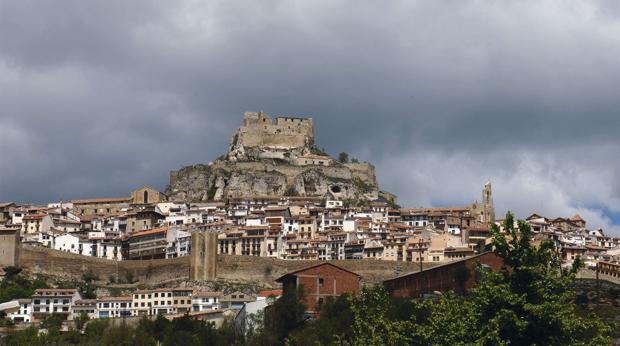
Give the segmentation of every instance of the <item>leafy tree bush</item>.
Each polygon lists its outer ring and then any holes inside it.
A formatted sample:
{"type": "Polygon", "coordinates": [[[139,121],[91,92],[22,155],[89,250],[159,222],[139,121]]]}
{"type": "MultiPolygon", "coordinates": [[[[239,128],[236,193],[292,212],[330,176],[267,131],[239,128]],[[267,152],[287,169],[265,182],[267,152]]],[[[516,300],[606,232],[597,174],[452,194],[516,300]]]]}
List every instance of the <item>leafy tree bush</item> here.
{"type": "Polygon", "coordinates": [[[21,274],[21,269],[17,267],[7,267],[2,269],[4,269],[6,273],[4,280],[0,281],[0,303],[22,298],[30,298],[36,289],[43,288],[47,288],[50,286],[44,280],[38,279],[29,279],[22,275],[21,274]]]}
{"type": "Polygon", "coordinates": [[[494,245],[496,254],[502,258],[507,268],[499,273],[480,271],[483,280],[466,296],[448,294],[436,300],[415,300],[413,313],[410,319],[390,319],[387,313],[389,299],[386,293],[379,290],[364,290],[359,300],[352,301],[354,317],[352,345],[378,344],[393,345],[404,344],[437,345],[605,345],[610,343],[609,326],[593,316],[577,316],[573,293],[569,288],[579,265],[565,272],[560,271],[559,260],[552,242],[544,242],[538,247],[532,246],[532,234],[528,225],[520,220],[515,228],[512,214],[508,213],[503,225],[504,233],[496,226],[492,227],[494,245]]]}
{"type": "Polygon", "coordinates": [[[349,161],[349,155],[345,152],[341,152],[338,157],[338,161],[342,163],[348,163],[349,161]]]}

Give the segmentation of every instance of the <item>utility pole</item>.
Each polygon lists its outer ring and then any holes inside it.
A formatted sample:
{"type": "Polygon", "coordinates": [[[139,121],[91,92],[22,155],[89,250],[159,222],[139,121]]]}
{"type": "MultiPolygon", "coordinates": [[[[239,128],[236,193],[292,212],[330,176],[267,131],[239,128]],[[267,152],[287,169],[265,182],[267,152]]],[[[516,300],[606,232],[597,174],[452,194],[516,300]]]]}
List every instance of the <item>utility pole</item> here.
{"type": "Polygon", "coordinates": [[[420,238],[418,244],[419,252],[419,256],[420,272],[424,271],[423,270],[423,266],[422,257],[423,250],[422,246],[423,244],[423,240],[424,239],[420,238]]]}
{"type": "Polygon", "coordinates": [[[595,272],[596,270],[596,288],[597,302],[597,306],[601,305],[600,304],[600,290],[599,271],[599,264],[601,263],[598,263],[597,262],[595,272]]]}

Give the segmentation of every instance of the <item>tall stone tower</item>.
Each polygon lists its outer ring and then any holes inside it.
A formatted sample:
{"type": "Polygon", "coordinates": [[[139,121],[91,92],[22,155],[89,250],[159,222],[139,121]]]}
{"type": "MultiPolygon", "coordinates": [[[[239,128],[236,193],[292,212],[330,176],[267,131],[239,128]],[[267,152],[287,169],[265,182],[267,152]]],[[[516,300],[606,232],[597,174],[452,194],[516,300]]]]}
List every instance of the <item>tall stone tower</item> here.
{"type": "Polygon", "coordinates": [[[483,218],[482,222],[487,223],[495,223],[495,212],[493,202],[491,183],[487,182],[484,186],[482,193],[482,200],[483,218]]]}
{"type": "Polygon", "coordinates": [[[215,280],[217,273],[217,233],[209,232],[204,232],[194,231],[192,234],[192,242],[190,266],[190,280],[215,280]]]}
{"type": "Polygon", "coordinates": [[[20,233],[20,229],[10,228],[0,226],[0,268],[10,266],[19,266],[20,252],[21,244],[20,233]]]}

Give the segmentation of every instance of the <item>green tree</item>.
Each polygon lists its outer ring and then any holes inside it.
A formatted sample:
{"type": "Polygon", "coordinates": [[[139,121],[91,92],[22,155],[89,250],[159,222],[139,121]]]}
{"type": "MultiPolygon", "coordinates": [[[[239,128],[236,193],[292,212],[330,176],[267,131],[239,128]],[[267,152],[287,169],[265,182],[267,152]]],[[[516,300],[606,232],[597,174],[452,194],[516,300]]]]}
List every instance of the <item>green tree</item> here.
{"type": "Polygon", "coordinates": [[[269,310],[269,313],[265,312],[265,324],[262,343],[266,342],[270,337],[273,338],[271,344],[283,344],[287,336],[294,331],[303,328],[305,321],[305,307],[302,302],[304,294],[302,286],[296,290],[288,290],[278,299],[274,302],[269,310]]]}
{"type": "Polygon", "coordinates": [[[6,338],[2,340],[3,344],[12,346],[31,345],[44,345],[44,337],[39,337],[38,330],[35,326],[32,326],[20,331],[13,334],[9,334],[6,338]]]}
{"type": "Polygon", "coordinates": [[[411,344],[414,340],[409,332],[412,328],[411,322],[407,320],[394,320],[389,318],[389,312],[391,303],[391,299],[386,290],[382,287],[364,288],[361,293],[359,299],[350,298],[350,307],[353,313],[352,334],[353,345],[400,345],[411,344]]]}
{"type": "Polygon", "coordinates": [[[298,345],[335,345],[344,340],[349,340],[352,336],[352,331],[351,326],[353,322],[353,314],[349,300],[354,298],[348,294],[344,294],[336,298],[328,297],[320,310],[320,318],[307,321],[303,329],[294,331],[287,339],[291,344],[298,345]]]}
{"type": "Polygon", "coordinates": [[[493,241],[496,254],[502,259],[507,268],[499,273],[480,271],[482,279],[466,298],[449,295],[434,302],[427,301],[418,303],[418,309],[430,311],[428,317],[416,321],[414,334],[418,335],[420,339],[438,345],[473,344],[492,345],[600,345],[609,344],[609,326],[593,316],[578,317],[574,301],[575,295],[569,288],[574,279],[574,275],[579,268],[575,267],[562,273],[558,256],[553,243],[545,241],[537,247],[532,244],[533,237],[530,226],[521,220],[515,225],[513,214],[507,213],[502,231],[498,226],[492,225],[493,241]]]}
{"type": "Polygon", "coordinates": [[[44,280],[38,279],[29,279],[21,274],[21,268],[15,267],[7,267],[2,269],[4,269],[6,273],[4,280],[0,281],[0,303],[9,301],[15,299],[26,298],[30,298],[36,289],[41,288],[49,288],[48,284],[44,280]]]}
{"type": "MultiPolygon", "coordinates": [[[[503,261],[506,266],[499,274],[478,268],[481,281],[465,296],[459,296],[449,293],[435,300],[414,300],[412,308],[405,305],[397,309],[398,313],[390,315],[388,307],[394,300],[380,290],[363,290],[359,299],[352,299],[351,306],[354,315],[352,344],[358,345],[379,344],[391,345],[402,344],[436,345],[609,345],[610,326],[592,315],[583,317],[577,314],[574,292],[569,289],[580,266],[579,260],[570,270],[560,270],[560,261],[553,243],[545,241],[538,246],[532,245],[533,235],[528,224],[522,221],[515,223],[512,214],[507,213],[502,229],[492,225],[494,251],[503,261]]],[[[461,278],[454,279],[465,281],[466,275],[457,273],[461,278]]]]}
{"type": "Polygon", "coordinates": [[[349,161],[349,155],[345,152],[341,152],[338,157],[338,161],[342,163],[348,163],[349,161]]]}
{"type": "Polygon", "coordinates": [[[89,315],[85,312],[81,312],[79,315],[74,318],[75,327],[78,331],[82,331],[84,328],[84,327],[86,324],[90,319],[89,315]]]}

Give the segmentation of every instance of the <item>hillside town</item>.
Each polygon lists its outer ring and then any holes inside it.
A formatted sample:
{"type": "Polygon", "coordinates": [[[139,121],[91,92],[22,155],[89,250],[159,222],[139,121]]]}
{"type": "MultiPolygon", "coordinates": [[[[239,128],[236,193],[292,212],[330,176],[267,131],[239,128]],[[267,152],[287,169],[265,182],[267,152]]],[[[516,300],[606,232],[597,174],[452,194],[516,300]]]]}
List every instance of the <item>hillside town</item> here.
{"type": "Polygon", "coordinates": [[[234,292],[228,293],[203,291],[190,288],[166,288],[146,290],[136,290],[132,294],[121,296],[106,296],[93,299],[85,299],[77,288],[48,288],[35,290],[31,298],[18,299],[0,304],[0,312],[15,323],[25,324],[38,323],[55,314],[65,321],[72,321],[85,316],[90,319],[124,318],[163,315],[171,319],[188,314],[194,318],[211,322],[220,325],[226,316],[235,315],[248,304],[250,308],[254,305],[263,307],[267,305],[267,298],[275,299],[282,294],[281,290],[262,291],[255,295],[251,295],[241,292],[234,292]]]}
{"type": "MultiPolygon", "coordinates": [[[[373,166],[342,153],[335,160],[314,144],[314,124],[311,118],[281,117],[272,118],[262,112],[245,112],[242,126],[233,135],[229,152],[207,165],[192,165],[170,173],[170,183],[163,192],[145,185],[123,197],[64,200],[39,205],[0,202],[0,283],[14,288],[0,303],[0,322],[21,330],[35,325],[39,334],[54,320],[69,334],[85,320],[169,320],[189,319],[221,328],[224,324],[245,336],[256,316],[273,316],[277,301],[297,300],[304,319],[319,319],[322,308],[344,294],[359,297],[364,287],[382,287],[391,298],[437,298],[445,292],[467,292],[477,284],[481,267],[497,273],[505,269],[505,263],[495,252],[493,240],[495,228],[504,236],[511,222],[496,217],[491,182],[483,185],[479,200],[456,206],[407,208],[397,205],[397,196],[380,189],[373,166]],[[224,258],[230,258],[235,274],[242,258],[252,258],[250,271],[264,271],[262,287],[251,280],[241,280],[245,288],[211,286],[222,277],[216,272],[224,258]],[[158,281],[148,281],[151,270],[165,263],[189,264],[188,270],[166,271],[169,276],[158,281]],[[52,284],[42,281],[41,261],[52,260],[47,269],[54,269],[54,258],[60,255],[69,257],[51,274],[52,284]],[[105,282],[91,270],[96,261],[112,264],[116,270],[105,282]],[[123,270],[126,277],[121,280],[119,266],[147,263],[140,280],[129,278],[139,271],[123,270]],[[260,268],[257,260],[300,265],[281,269],[273,277],[271,264],[260,268]],[[39,251],[42,255],[20,268],[21,252],[32,254],[39,251]],[[72,270],[73,281],[63,281],[65,272],[78,261],[82,265],[72,270]],[[369,263],[381,265],[373,275],[369,263]],[[119,284],[114,290],[105,289],[104,284],[119,284]],[[97,278],[99,291],[89,286],[97,278]],[[361,265],[348,270],[352,263],[361,265]],[[83,282],[75,281],[80,274],[83,282]]],[[[602,229],[591,229],[580,215],[548,217],[534,213],[523,220],[534,233],[527,246],[550,243],[567,271],[576,263],[614,280],[620,275],[620,237],[607,236],[602,229]]],[[[238,283],[243,273],[222,281],[238,283]]],[[[100,275],[112,274],[98,267],[100,275]]],[[[276,314],[286,316],[287,307],[276,314]]]]}
{"type": "MultiPolygon", "coordinates": [[[[187,256],[191,253],[191,233],[217,233],[218,254],[268,257],[286,260],[374,260],[440,263],[463,259],[482,253],[489,249],[491,236],[488,225],[504,221],[495,218],[491,186],[488,182],[482,192],[481,201],[466,206],[422,208],[401,208],[388,201],[379,199],[360,205],[351,205],[350,201],[334,200],[315,197],[266,197],[254,196],[231,199],[225,202],[190,203],[168,201],[166,195],[148,186],[134,191],[128,198],[103,198],[50,203],[46,205],[17,205],[13,203],[0,203],[0,220],[3,234],[18,233],[22,244],[48,248],[81,255],[120,261],[171,258],[187,256]]],[[[620,238],[608,236],[600,229],[590,229],[580,216],[548,218],[537,214],[533,214],[525,219],[531,226],[539,241],[548,239],[554,242],[567,266],[578,256],[589,266],[594,268],[599,261],[615,262],[620,254],[620,238]]]]}

